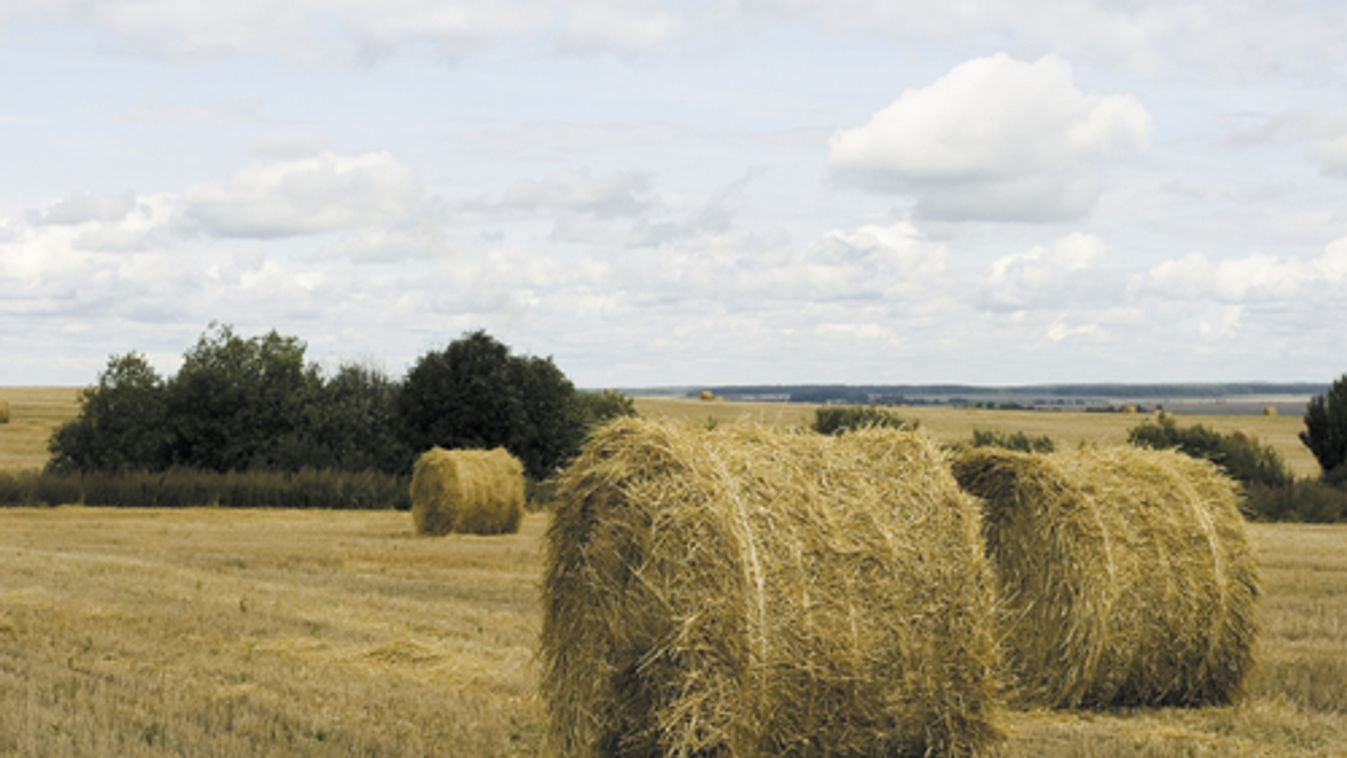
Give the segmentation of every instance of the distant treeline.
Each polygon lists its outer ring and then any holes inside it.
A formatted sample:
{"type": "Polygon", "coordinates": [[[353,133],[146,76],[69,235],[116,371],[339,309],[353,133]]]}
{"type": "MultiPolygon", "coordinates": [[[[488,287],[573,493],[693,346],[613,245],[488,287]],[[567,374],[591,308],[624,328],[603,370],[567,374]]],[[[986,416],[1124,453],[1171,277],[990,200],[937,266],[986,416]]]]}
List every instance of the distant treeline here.
{"type": "Polygon", "coordinates": [[[1107,399],[1195,399],[1225,397],[1281,395],[1309,396],[1322,393],[1330,386],[1325,383],[1275,383],[1243,382],[1202,384],[1067,384],[988,386],[953,384],[854,385],[838,384],[806,385],[730,385],[681,390],[676,393],[692,397],[705,390],[728,399],[758,398],[807,403],[891,404],[958,401],[963,404],[992,401],[1026,403],[1032,401],[1046,403],[1066,399],[1101,401],[1107,399]]]}
{"type": "Polygon", "coordinates": [[[408,474],[414,456],[435,445],[447,448],[506,448],[523,462],[530,477],[544,479],[576,453],[590,427],[607,418],[635,413],[630,399],[615,393],[580,393],[549,358],[513,355],[507,347],[480,330],[422,356],[404,377],[397,380],[369,366],[345,365],[329,376],[306,359],[303,341],[274,332],[246,339],[227,326],[214,325],[188,351],[176,376],[161,378],[140,353],[113,356],[96,384],[83,392],[77,417],[57,430],[51,438],[49,473],[134,472],[162,473],[181,469],[222,474],[262,471],[296,475],[304,471],[369,471],[395,477],[408,474]]]}

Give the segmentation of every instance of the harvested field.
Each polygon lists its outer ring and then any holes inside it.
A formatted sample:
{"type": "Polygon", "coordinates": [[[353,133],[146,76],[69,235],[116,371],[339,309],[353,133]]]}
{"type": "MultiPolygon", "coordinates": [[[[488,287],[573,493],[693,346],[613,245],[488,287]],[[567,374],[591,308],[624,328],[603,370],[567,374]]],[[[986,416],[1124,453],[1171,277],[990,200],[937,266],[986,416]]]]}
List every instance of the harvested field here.
{"type": "MultiPolygon", "coordinates": [[[[542,619],[538,596],[547,514],[526,515],[520,534],[489,538],[454,535],[434,540],[416,539],[406,513],[379,512],[96,509],[66,507],[54,509],[0,509],[0,755],[82,756],[401,755],[501,756],[538,754],[545,722],[538,690],[537,644],[542,619]]],[[[1011,713],[1005,756],[1347,756],[1347,526],[1253,525],[1248,530],[1262,567],[1260,662],[1248,684],[1249,698],[1237,707],[1076,712],[1011,713]]]]}

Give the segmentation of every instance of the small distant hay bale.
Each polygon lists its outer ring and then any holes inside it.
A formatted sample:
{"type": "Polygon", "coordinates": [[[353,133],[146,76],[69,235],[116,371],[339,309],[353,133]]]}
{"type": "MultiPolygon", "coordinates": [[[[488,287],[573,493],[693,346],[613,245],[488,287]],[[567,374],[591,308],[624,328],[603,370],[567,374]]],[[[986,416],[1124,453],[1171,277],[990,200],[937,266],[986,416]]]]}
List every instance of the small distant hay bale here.
{"type": "Polygon", "coordinates": [[[1175,452],[1133,449],[1081,450],[1035,455],[983,448],[963,452],[954,461],[954,474],[966,490],[984,500],[984,528],[990,557],[999,577],[1007,664],[1015,679],[1016,698],[1034,706],[1087,707],[1224,704],[1236,697],[1253,660],[1258,573],[1238,508],[1236,485],[1211,464],[1175,452]]]}
{"type": "Polygon", "coordinates": [[[523,513],[524,483],[521,463],[502,447],[491,450],[447,450],[435,447],[420,456],[414,466],[410,490],[413,520],[417,534],[440,535],[450,533],[497,534],[517,532],[523,513]]]}
{"type": "Polygon", "coordinates": [[[1134,404],[1125,404],[1120,408],[1120,412],[1126,414],[1134,414],[1138,412],[1138,407],[1134,404]]]}
{"type": "Polygon", "coordinates": [[[549,749],[564,756],[966,755],[979,753],[1000,737],[992,576],[982,547],[977,504],[960,492],[937,448],[922,433],[873,428],[838,437],[733,426],[710,430],[658,421],[618,420],[598,431],[562,478],[548,544],[542,641],[542,693],[549,715],[549,749]]]}
{"type": "Polygon", "coordinates": [[[722,398],[716,395],[711,390],[701,390],[698,396],[699,400],[708,402],[721,400],[722,398]]]}
{"type": "Polygon", "coordinates": [[[1270,405],[1265,406],[1262,412],[1262,415],[1272,417],[1279,415],[1279,411],[1276,405],[1268,404],[1270,405]]]}
{"type": "Polygon", "coordinates": [[[11,419],[11,410],[9,402],[6,400],[0,400],[0,424],[9,423],[11,419]]]}

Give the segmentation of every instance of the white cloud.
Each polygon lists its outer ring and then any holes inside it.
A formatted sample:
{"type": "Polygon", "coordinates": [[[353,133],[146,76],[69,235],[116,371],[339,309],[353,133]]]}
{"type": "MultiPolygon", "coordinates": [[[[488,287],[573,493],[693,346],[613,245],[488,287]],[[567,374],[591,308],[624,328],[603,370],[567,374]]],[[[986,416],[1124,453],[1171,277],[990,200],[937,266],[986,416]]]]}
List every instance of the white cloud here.
{"type": "Polygon", "coordinates": [[[1133,95],[1094,95],[1079,91],[1066,62],[1052,55],[1029,64],[1000,54],[961,64],[926,88],[910,89],[860,127],[839,131],[828,141],[831,171],[839,182],[877,190],[916,194],[920,213],[937,218],[979,218],[1039,221],[1079,217],[1089,210],[1099,193],[1099,163],[1110,156],[1129,154],[1144,148],[1149,140],[1149,115],[1133,95]]]}
{"type": "Polygon", "coordinates": [[[423,204],[423,191],[415,172],[386,152],[343,154],[326,151],[312,156],[270,162],[256,161],[242,168],[224,182],[195,186],[184,193],[186,218],[196,228],[210,235],[225,237],[272,238],[321,233],[372,226],[394,226],[408,222],[423,204]]]}
{"type": "Polygon", "coordinates": [[[650,176],[642,172],[619,172],[596,176],[585,170],[570,170],[539,179],[520,179],[509,186],[498,198],[474,201],[468,204],[469,208],[530,214],[568,212],[593,214],[599,216],[619,216],[635,214],[649,207],[653,201],[650,176]]]}
{"type": "Polygon", "coordinates": [[[1334,295],[1341,297],[1347,284],[1347,237],[1330,243],[1317,258],[1290,256],[1283,259],[1264,254],[1215,261],[1200,253],[1194,253],[1156,265],[1144,274],[1133,279],[1132,288],[1140,293],[1193,300],[1208,300],[1238,305],[1243,303],[1296,300],[1315,295],[1334,295]]]}
{"type": "Polygon", "coordinates": [[[1347,130],[1337,136],[1312,142],[1306,149],[1307,156],[1318,165],[1322,173],[1328,176],[1347,178],[1347,130]]]}
{"type": "Polygon", "coordinates": [[[29,217],[31,223],[39,225],[78,225],[90,222],[117,222],[125,218],[136,207],[136,194],[130,191],[107,195],[97,195],[84,192],[77,192],[42,209],[31,213],[29,217]]]}
{"type": "Polygon", "coordinates": [[[988,302],[998,307],[1020,308],[1058,303],[1069,296],[1068,290],[1079,285],[1079,275],[1091,269],[1108,252],[1105,242],[1090,234],[1074,233],[1059,240],[1049,247],[1037,246],[1026,252],[1011,254],[996,260],[991,266],[984,285],[988,302]]]}

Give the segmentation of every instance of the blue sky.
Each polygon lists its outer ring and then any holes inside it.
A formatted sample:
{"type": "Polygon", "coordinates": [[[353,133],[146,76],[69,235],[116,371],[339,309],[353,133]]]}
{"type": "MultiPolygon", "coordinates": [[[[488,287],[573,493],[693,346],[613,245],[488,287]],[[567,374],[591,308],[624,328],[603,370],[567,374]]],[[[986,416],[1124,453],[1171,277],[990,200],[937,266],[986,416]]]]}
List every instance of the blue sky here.
{"type": "Polygon", "coordinates": [[[1340,3],[1281,2],[900,2],[494,3],[394,2],[0,2],[0,385],[91,383],[110,354],[143,351],[166,374],[210,321],[301,336],[324,366],[366,361],[399,375],[416,356],[480,327],[522,352],[551,356],[581,386],[784,382],[966,382],[1326,380],[1347,370],[1339,344],[1347,308],[1347,16],[1340,3]]]}

